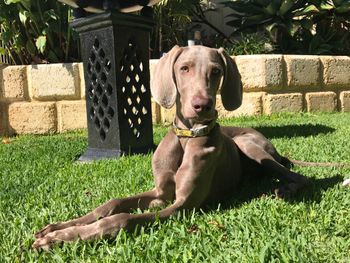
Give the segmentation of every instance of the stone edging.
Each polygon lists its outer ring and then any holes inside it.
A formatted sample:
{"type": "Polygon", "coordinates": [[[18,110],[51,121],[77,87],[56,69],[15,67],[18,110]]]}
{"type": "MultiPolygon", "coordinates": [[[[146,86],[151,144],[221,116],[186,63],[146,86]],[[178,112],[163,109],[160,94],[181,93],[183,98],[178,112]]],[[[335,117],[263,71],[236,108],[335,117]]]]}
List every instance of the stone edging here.
{"type": "MultiPolygon", "coordinates": [[[[328,112],[339,111],[350,112],[350,57],[342,56],[312,56],[290,55],[250,55],[235,57],[242,79],[244,89],[243,104],[238,110],[229,113],[223,109],[219,94],[217,106],[220,117],[233,117],[241,115],[254,115],[278,113],[282,111],[295,112],[305,111],[310,112],[324,111],[328,112]]],[[[61,132],[75,129],[86,128],[86,112],[85,105],[83,71],[81,63],[66,64],[35,65],[23,66],[10,66],[0,65],[0,134],[9,135],[27,133],[41,134],[61,132]]],[[[168,110],[162,109],[156,104],[152,103],[153,122],[171,122],[174,115],[174,109],[168,110]]],[[[158,60],[151,60],[151,77],[153,66],[158,60]]]]}

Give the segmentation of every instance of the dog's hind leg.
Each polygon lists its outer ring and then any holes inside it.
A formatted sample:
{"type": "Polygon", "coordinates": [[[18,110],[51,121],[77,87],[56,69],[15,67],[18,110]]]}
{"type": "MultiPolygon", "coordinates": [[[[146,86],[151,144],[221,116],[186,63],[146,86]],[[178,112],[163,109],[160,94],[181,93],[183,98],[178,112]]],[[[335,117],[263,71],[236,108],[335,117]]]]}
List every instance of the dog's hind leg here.
{"type": "Polygon", "coordinates": [[[274,172],[279,179],[286,182],[286,184],[277,190],[277,194],[281,196],[287,193],[293,194],[303,187],[308,183],[308,179],[302,175],[293,171],[289,170],[288,163],[285,164],[286,160],[287,159],[279,155],[273,146],[266,138],[259,134],[246,133],[248,134],[239,135],[233,138],[234,142],[244,155],[253,160],[265,168],[274,172]],[[282,165],[284,164],[287,166],[282,165]]]}

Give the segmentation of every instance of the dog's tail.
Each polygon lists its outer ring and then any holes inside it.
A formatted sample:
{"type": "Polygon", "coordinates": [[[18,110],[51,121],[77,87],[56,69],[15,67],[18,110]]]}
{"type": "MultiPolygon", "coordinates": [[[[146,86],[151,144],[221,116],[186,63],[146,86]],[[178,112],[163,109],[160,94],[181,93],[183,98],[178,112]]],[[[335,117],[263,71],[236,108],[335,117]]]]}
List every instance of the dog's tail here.
{"type": "Polygon", "coordinates": [[[286,157],[282,157],[280,163],[284,166],[290,169],[294,167],[294,165],[298,166],[309,167],[321,167],[346,168],[350,168],[350,164],[348,163],[327,162],[311,162],[296,160],[286,157]]]}

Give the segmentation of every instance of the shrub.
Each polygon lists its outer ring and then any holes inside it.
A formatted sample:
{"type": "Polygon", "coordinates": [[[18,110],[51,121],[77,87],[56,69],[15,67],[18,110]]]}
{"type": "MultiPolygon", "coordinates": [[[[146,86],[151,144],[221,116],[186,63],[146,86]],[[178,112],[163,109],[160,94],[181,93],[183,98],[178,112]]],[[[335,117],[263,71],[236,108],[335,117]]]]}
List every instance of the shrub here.
{"type": "Polygon", "coordinates": [[[200,2],[196,0],[162,0],[159,5],[154,6],[154,14],[156,25],[151,37],[151,47],[153,52],[152,57],[160,57],[162,52],[167,52],[172,46],[177,44],[184,45],[187,38],[187,29],[191,22],[191,12],[192,6],[198,2],[200,2]]]}
{"type": "Polygon", "coordinates": [[[167,52],[173,45],[187,45],[187,41],[190,36],[189,35],[196,25],[204,24],[217,32],[217,36],[221,41],[226,38],[225,34],[221,32],[221,30],[208,21],[205,15],[208,12],[216,10],[212,5],[211,1],[205,0],[162,0],[158,5],[154,6],[154,10],[156,25],[156,27],[151,37],[151,45],[154,57],[160,56],[162,52],[167,52]]]}
{"type": "Polygon", "coordinates": [[[227,43],[221,46],[225,46],[225,50],[231,55],[240,55],[263,54],[270,53],[273,49],[269,39],[263,34],[256,33],[253,33],[249,34],[241,34],[241,36],[231,41],[234,43],[227,43]]]}
{"type": "Polygon", "coordinates": [[[45,63],[52,62],[71,62],[79,59],[77,38],[73,34],[69,26],[71,16],[71,12],[68,7],[61,4],[55,0],[43,0],[39,1],[23,0],[5,0],[0,2],[0,25],[1,29],[0,38],[3,44],[0,50],[0,54],[9,56],[15,64],[45,63]]]}
{"type": "Polygon", "coordinates": [[[284,53],[321,54],[350,55],[350,2],[347,0],[314,0],[310,1],[300,0],[295,1],[287,0],[231,0],[223,3],[233,10],[232,20],[227,23],[235,29],[234,34],[245,32],[255,32],[261,30],[265,31],[267,35],[275,45],[278,51],[284,53]]]}

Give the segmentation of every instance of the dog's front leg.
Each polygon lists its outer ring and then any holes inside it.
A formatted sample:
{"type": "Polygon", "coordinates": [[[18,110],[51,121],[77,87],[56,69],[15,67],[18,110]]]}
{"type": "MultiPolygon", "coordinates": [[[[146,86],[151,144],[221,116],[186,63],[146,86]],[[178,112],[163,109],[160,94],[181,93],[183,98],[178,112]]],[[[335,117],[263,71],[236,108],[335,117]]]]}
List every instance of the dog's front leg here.
{"type": "MultiPolygon", "coordinates": [[[[68,227],[47,233],[37,238],[33,245],[33,248],[38,249],[40,248],[47,249],[55,244],[63,242],[71,242],[78,239],[87,240],[95,239],[103,237],[114,237],[121,229],[130,230],[134,229],[137,225],[141,226],[147,223],[151,223],[157,220],[162,220],[167,218],[176,212],[180,209],[184,208],[184,204],[188,201],[183,192],[192,193],[186,189],[178,189],[178,193],[179,199],[175,201],[175,203],[167,208],[154,213],[135,214],[121,213],[104,217],[92,223],[83,225],[71,224],[71,222],[63,223],[68,227]]],[[[191,181],[189,179],[188,182],[182,184],[182,188],[190,187],[191,181]]],[[[152,201],[148,198],[148,205],[154,200],[158,199],[153,197],[152,201]]],[[[182,181],[186,180],[184,176],[180,175],[182,181]]],[[[194,205],[193,201],[189,204],[194,205]]],[[[90,217],[89,213],[86,217],[90,217]]],[[[130,202],[130,198],[127,198],[130,202]]],[[[99,207],[103,209],[103,206],[99,207]]],[[[94,212],[90,213],[94,215],[94,212]]],[[[78,218],[75,223],[79,220],[78,218]]]]}
{"type": "Polygon", "coordinates": [[[79,239],[86,240],[92,240],[100,238],[112,237],[116,236],[121,229],[128,230],[132,230],[136,228],[136,226],[140,226],[160,220],[164,220],[183,207],[180,202],[175,202],[174,204],[158,212],[139,214],[134,214],[122,213],[106,217],[91,224],[80,226],[73,226],[65,229],[59,230],[49,233],[44,237],[36,240],[33,245],[33,248],[38,249],[40,248],[45,249],[49,249],[55,244],[66,242],[72,242],[79,239]]]}
{"type": "MultiPolygon", "coordinates": [[[[185,208],[195,208],[200,206],[204,200],[206,195],[203,195],[202,189],[198,188],[193,184],[195,177],[188,169],[180,169],[176,176],[178,179],[176,183],[180,186],[176,188],[176,194],[177,198],[175,202],[170,206],[157,212],[138,214],[120,213],[113,215],[107,216],[91,224],[70,226],[66,228],[48,233],[34,242],[33,247],[37,249],[41,248],[46,249],[50,248],[52,245],[63,242],[71,242],[78,239],[87,240],[95,239],[105,237],[113,237],[122,229],[129,230],[133,230],[136,226],[140,226],[160,220],[161,221],[169,217],[178,211],[185,208]]],[[[187,167],[185,164],[183,168],[187,167]]]]}
{"type": "Polygon", "coordinates": [[[102,218],[110,216],[115,214],[122,213],[127,213],[135,209],[145,209],[149,207],[152,201],[157,200],[158,196],[158,191],[155,189],[140,194],[125,198],[119,199],[113,199],[98,207],[94,210],[86,215],[66,222],[51,224],[48,225],[36,233],[35,236],[37,239],[42,238],[48,234],[55,231],[65,229],[71,227],[77,226],[81,226],[93,223],[102,218]]]}
{"type": "MultiPolygon", "coordinates": [[[[176,199],[172,205],[158,212],[138,214],[120,213],[104,217],[99,220],[89,224],[83,225],[77,225],[48,233],[42,237],[37,238],[33,245],[34,248],[48,248],[56,243],[73,241],[79,239],[86,240],[104,237],[114,237],[121,229],[130,230],[134,229],[137,225],[141,226],[146,224],[155,222],[157,220],[164,220],[178,211],[182,209],[191,208],[197,208],[201,206],[207,197],[210,187],[212,176],[209,172],[210,168],[206,167],[201,167],[202,159],[195,154],[189,153],[184,155],[186,157],[175,175],[176,199]],[[200,165],[197,167],[192,167],[195,165],[200,165]]],[[[153,198],[147,198],[147,200],[131,197],[123,199],[128,206],[131,202],[137,204],[137,200],[141,200],[145,206],[149,206],[153,201],[159,199],[159,194],[154,189],[153,198]]],[[[105,211],[111,211],[109,208],[105,211]]]]}

